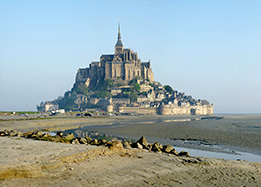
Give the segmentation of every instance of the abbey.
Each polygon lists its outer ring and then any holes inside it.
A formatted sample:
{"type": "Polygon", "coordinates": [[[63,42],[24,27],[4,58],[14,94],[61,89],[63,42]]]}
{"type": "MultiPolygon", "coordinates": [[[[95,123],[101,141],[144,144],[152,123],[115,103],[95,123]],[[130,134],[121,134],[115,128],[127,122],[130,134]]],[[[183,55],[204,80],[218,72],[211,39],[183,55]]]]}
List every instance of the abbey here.
{"type": "Polygon", "coordinates": [[[105,54],[101,55],[100,60],[96,62],[91,62],[89,66],[90,67],[78,69],[75,82],[72,89],[64,94],[64,97],[60,97],[52,102],[46,102],[37,107],[39,111],[45,106],[58,106],[63,109],[67,110],[86,110],[94,108],[109,112],[118,112],[122,113],[127,112],[133,113],[168,115],[209,115],[213,114],[214,105],[209,103],[207,100],[195,99],[191,96],[184,93],[174,90],[168,85],[162,85],[161,83],[154,81],[154,74],[153,74],[150,61],[146,62],[142,62],[138,57],[137,53],[128,48],[124,48],[121,38],[120,26],[118,28],[118,38],[115,46],[115,50],[114,54],[105,54]]]}
{"type": "Polygon", "coordinates": [[[82,68],[78,70],[76,77],[76,83],[81,82],[85,82],[87,86],[90,84],[97,84],[99,81],[108,79],[125,81],[126,83],[135,78],[142,80],[146,80],[150,82],[154,82],[154,75],[151,68],[151,62],[142,62],[138,57],[137,53],[128,48],[124,48],[121,39],[120,25],[118,31],[118,39],[115,46],[115,50],[114,54],[105,54],[100,56],[100,61],[96,62],[92,62],[89,66],[89,68],[82,68]]]}

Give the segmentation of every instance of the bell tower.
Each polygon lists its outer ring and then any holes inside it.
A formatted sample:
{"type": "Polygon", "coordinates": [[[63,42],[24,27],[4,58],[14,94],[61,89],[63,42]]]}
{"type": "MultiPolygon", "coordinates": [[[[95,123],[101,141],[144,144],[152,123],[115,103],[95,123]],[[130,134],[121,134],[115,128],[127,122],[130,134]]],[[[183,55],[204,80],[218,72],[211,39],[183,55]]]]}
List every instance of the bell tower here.
{"type": "Polygon", "coordinates": [[[117,42],[115,46],[115,54],[120,53],[124,52],[123,51],[123,45],[121,39],[120,27],[120,23],[119,22],[118,29],[118,38],[117,42]]]}

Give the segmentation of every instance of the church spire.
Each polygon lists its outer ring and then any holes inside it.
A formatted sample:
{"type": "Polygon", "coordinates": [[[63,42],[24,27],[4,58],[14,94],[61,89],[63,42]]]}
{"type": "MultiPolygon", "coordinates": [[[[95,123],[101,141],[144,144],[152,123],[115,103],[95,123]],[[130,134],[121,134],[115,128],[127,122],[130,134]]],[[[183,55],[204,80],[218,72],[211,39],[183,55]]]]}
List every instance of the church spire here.
{"type": "Polygon", "coordinates": [[[115,46],[115,53],[122,52],[123,50],[123,45],[121,39],[120,24],[119,22],[118,27],[118,39],[115,46]]]}
{"type": "Polygon", "coordinates": [[[118,24],[118,40],[121,40],[120,25],[120,21],[118,24]]]}

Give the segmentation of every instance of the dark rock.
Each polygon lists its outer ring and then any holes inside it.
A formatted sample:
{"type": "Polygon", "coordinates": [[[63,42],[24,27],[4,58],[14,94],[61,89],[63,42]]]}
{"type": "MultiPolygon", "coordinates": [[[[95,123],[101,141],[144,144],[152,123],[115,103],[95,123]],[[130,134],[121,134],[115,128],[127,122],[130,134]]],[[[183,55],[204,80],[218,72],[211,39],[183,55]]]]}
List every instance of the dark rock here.
{"type": "Polygon", "coordinates": [[[5,132],[4,131],[0,131],[0,136],[6,136],[5,132]]]}
{"type": "Polygon", "coordinates": [[[179,154],[174,148],[168,153],[176,155],[177,157],[179,154]]]}
{"type": "Polygon", "coordinates": [[[98,145],[98,141],[99,140],[95,139],[91,141],[90,144],[93,145],[98,145]]]}
{"type": "Polygon", "coordinates": [[[143,147],[140,143],[136,142],[134,143],[132,143],[131,146],[133,148],[143,149],[143,147]]]}
{"type": "Polygon", "coordinates": [[[181,151],[179,154],[179,156],[185,156],[190,157],[190,154],[189,153],[185,151],[181,151]]]}
{"type": "Polygon", "coordinates": [[[87,144],[90,144],[92,140],[90,137],[85,137],[85,138],[87,142],[87,144]]]}
{"type": "Polygon", "coordinates": [[[161,145],[157,142],[155,142],[152,146],[152,150],[151,148],[152,151],[161,153],[161,147],[160,149],[161,145]]]}
{"type": "Polygon", "coordinates": [[[166,153],[170,153],[173,149],[174,148],[170,145],[164,145],[162,149],[162,151],[166,153]]]}
{"type": "Polygon", "coordinates": [[[98,144],[100,145],[104,145],[108,142],[104,139],[102,139],[98,141],[98,144]]]}
{"type": "Polygon", "coordinates": [[[17,136],[17,132],[13,130],[12,129],[9,133],[9,136],[13,137],[11,136],[17,136]]]}
{"type": "Polygon", "coordinates": [[[23,137],[23,132],[18,131],[17,134],[18,137],[23,137]]]}
{"type": "Polygon", "coordinates": [[[125,148],[131,148],[131,146],[129,142],[124,142],[123,145],[125,148]]]}
{"type": "Polygon", "coordinates": [[[143,135],[137,142],[138,143],[144,147],[142,148],[147,148],[148,144],[147,141],[143,135]]]}
{"type": "Polygon", "coordinates": [[[58,136],[62,137],[63,136],[63,132],[59,131],[57,133],[58,136]]]}
{"type": "Polygon", "coordinates": [[[28,138],[32,138],[31,137],[33,134],[33,132],[26,132],[25,134],[24,132],[24,137],[28,138]]]}
{"type": "Polygon", "coordinates": [[[74,139],[74,134],[72,133],[68,134],[63,138],[70,140],[74,139]]]}
{"type": "Polygon", "coordinates": [[[117,141],[112,141],[114,142],[110,142],[106,144],[109,148],[109,149],[114,150],[119,149],[123,149],[123,146],[121,142],[117,141]]]}
{"type": "Polygon", "coordinates": [[[77,138],[80,144],[87,144],[87,140],[85,138],[81,137],[79,138],[77,138]]]}
{"type": "Polygon", "coordinates": [[[152,145],[154,144],[148,144],[147,148],[150,152],[152,149],[152,145]]]}
{"type": "Polygon", "coordinates": [[[9,136],[10,132],[9,130],[5,129],[4,132],[5,136],[9,136]]]}
{"type": "Polygon", "coordinates": [[[37,137],[41,137],[43,134],[44,133],[39,131],[35,133],[34,133],[37,137]]]}
{"type": "Polygon", "coordinates": [[[71,144],[80,144],[78,139],[76,138],[71,140],[71,144]]]}
{"type": "Polygon", "coordinates": [[[48,133],[45,133],[41,136],[44,138],[45,138],[52,136],[48,133]]]}

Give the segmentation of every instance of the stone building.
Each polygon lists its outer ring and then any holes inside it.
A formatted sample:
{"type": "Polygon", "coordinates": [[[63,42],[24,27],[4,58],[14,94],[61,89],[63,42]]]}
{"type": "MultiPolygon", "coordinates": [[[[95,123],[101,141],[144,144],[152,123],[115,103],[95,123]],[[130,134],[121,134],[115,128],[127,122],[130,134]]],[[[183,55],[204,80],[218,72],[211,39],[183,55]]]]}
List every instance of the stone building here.
{"type": "Polygon", "coordinates": [[[107,79],[118,80],[126,81],[127,82],[137,77],[142,80],[147,80],[153,83],[154,79],[154,75],[151,68],[151,62],[142,62],[138,57],[137,53],[128,48],[124,48],[121,40],[121,36],[120,27],[118,29],[118,39],[115,46],[115,50],[114,54],[105,54],[100,56],[100,61],[91,63],[88,68],[82,68],[78,70],[76,77],[76,83],[80,82],[84,82],[88,87],[90,83],[91,84],[98,84],[99,81],[107,79]]]}
{"type": "Polygon", "coordinates": [[[37,105],[37,108],[38,112],[48,112],[55,111],[59,109],[59,105],[53,103],[48,101],[47,100],[44,104],[42,101],[40,105],[37,105]]]}

